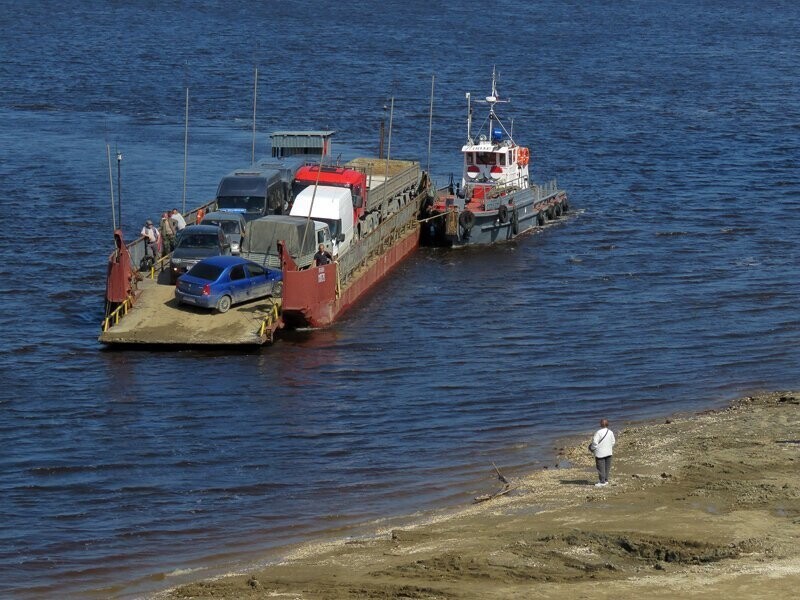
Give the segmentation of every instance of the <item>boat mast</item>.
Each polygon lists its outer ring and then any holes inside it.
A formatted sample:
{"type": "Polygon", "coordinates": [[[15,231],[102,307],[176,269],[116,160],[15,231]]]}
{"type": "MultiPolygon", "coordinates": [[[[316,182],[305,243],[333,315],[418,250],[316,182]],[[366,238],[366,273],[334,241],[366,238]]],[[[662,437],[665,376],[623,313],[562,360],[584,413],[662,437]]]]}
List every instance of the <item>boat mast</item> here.
{"type": "Polygon", "coordinates": [[[466,94],[467,106],[467,144],[472,144],[471,131],[472,114],[471,103],[471,95],[468,91],[466,94]]]}
{"type": "Polygon", "coordinates": [[[486,100],[489,105],[489,140],[491,144],[493,132],[493,121],[495,118],[495,114],[493,109],[494,105],[497,101],[496,84],[496,67],[493,67],[492,82],[492,87],[491,96],[487,97],[486,100]]]}

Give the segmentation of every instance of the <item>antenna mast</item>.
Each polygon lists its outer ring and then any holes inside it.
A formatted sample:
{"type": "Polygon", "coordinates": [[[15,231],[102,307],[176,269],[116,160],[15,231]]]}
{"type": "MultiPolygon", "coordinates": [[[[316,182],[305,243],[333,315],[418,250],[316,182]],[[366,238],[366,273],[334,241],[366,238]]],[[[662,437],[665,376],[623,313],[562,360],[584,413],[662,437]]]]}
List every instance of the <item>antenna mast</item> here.
{"type": "Polygon", "coordinates": [[[466,96],[468,108],[467,113],[467,143],[470,144],[472,143],[471,130],[472,119],[471,98],[471,94],[467,91],[466,96]]]}

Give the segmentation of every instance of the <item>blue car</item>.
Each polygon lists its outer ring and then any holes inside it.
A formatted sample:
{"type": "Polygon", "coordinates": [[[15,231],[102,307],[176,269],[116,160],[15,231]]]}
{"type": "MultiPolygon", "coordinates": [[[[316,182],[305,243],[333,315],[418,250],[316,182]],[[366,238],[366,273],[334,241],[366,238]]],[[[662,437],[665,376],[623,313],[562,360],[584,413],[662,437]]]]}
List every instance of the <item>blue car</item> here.
{"type": "Polygon", "coordinates": [[[282,271],[275,269],[267,268],[237,256],[215,256],[203,260],[194,265],[188,272],[178,278],[174,294],[180,303],[214,309],[222,313],[227,312],[232,305],[269,296],[279,296],[282,290],[282,271]]]}

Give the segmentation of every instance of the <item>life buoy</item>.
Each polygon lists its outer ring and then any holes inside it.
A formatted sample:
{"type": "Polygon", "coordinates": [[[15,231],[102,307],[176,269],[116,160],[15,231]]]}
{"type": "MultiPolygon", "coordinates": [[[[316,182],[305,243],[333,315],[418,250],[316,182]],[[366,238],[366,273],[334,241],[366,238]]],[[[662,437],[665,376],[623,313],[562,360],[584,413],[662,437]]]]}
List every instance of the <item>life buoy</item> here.
{"type": "Polygon", "coordinates": [[[517,161],[519,166],[525,166],[529,164],[529,159],[530,155],[529,153],[529,149],[521,146],[518,150],[518,159],[517,161]]]}
{"type": "Polygon", "coordinates": [[[498,209],[498,216],[499,222],[503,224],[507,222],[508,218],[508,209],[505,204],[501,204],[498,209]]]}
{"type": "Polygon", "coordinates": [[[475,221],[475,214],[468,210],[463,210],[458,217],[458,221],[461,227],[466,231],[470,231],[474,227],[475,221]]]}

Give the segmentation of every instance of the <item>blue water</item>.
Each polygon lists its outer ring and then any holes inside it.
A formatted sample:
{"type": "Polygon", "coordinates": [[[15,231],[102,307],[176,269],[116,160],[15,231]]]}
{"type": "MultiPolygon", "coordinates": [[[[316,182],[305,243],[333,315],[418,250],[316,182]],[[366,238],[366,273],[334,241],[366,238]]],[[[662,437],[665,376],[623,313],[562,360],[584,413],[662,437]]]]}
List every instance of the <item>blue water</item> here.
{"type": "Polygon", "coordinates": [[[404,3],[340,2],[333,7],[291,0],[278,3],[214,2],[0,3],[0,196],[5,215],[0,243],[0,597],[130,597],[280,554],[280,546],[324,535],[348,534],[379,518],[464,503],[493,486],[491,461],[514,475],[550,463],[556,436],[591,430],[600,414],[619,427],[634,419],[707,408],[755,390],[797,388],[799,361],[800,209],[800,8],[794,2],[582,2],[404,3]],[[122,152],[122,224],[128,236],[182,198],[184,93],[190,87],[188,206],[212,197],[220,176],[250,160],[253,68],[260,73],[257,155],[267,154],[267,133],[279,129],[335,128],[338,151],[374,156],[384,104],[395,97],[391,156],[427,161],[430,76],[436,75],[431,171],[441,185],[458,166],[465,131],[465,91],[484,96],[496,64],[500,94],[513,100],[499,109],[519,141],[531,146],[535,180],[558,177],[576,209],[568,219],[518,243],[479,251],[420,250],[332,329],[290,335],[269,348],[245,352],[108,352],[96,342],[102,315],[105,265],[112,232],[106,143],[122,152]]]}

